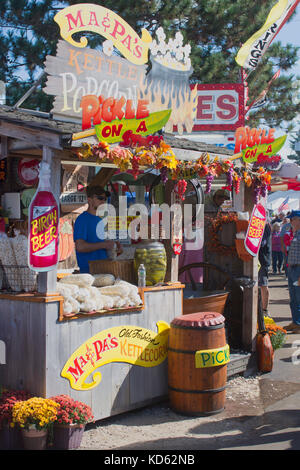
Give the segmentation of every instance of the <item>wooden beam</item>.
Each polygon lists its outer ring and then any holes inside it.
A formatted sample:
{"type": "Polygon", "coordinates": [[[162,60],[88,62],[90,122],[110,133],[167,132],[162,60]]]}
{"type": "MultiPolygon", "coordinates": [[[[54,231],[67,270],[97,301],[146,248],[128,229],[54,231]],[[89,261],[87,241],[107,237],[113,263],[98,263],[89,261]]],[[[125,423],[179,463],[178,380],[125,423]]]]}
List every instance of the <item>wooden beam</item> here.
{"type": "Polygon", "coordinates": [[[32,143],[36,146],[41,145],[46,145],[52,148],[57,149],[62,149],[61,140],[61,134],[54,132],[50,132],[46,130],[39,128],[27,127],[25,122],[23,126],[22,124],[16,124],[8,121],[0,120],[0,135],[20,139],[32,143]]]}
{"type": "Polygon", "coordinates": [[[8,156],[8,140],[6,136],[1,136],[0,157],[0,161],[8,156]]]}
{"type": "Polygon", "coordinates": [[[101,168],[100,170],[95,176],[90,183],[89,186],[98,186],[98,185],[103,187],[109,182],[111,178],[114,174],[116,170],[115,168],[101,168]]]}
{"type": "Polygon", "coordinates": [[[34,142],[27,142],[23,140],[19,139],[10,139],[8,145],[9,152],[12,153],[22,151],[34,151],[39,150],[37,151],[42,152],[40,148],[34,145],[34,142]]]}

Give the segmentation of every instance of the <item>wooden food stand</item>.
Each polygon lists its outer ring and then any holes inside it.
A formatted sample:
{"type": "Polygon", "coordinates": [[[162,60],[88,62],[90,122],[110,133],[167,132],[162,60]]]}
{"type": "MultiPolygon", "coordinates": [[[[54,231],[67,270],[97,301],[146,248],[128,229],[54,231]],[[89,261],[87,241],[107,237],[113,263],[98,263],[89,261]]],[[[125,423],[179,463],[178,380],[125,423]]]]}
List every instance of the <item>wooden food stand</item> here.
{"type": "MultiPolygon", "coordinates": [[[[166,360],[155,367],[139,367],[124,363],[113,363],[105,365],[101,370],[103,376],[100,386],[87,391],[78,391],[71,388],[69,382],[60,375],[62,368],[78,347],[98,332],[123,325],[145,328],[157,332],[157,322],[163,321],[169,324],[176,317],[183,313],[183,291],[184,285],[178,282],[178,260],[173,255],[169,260],[170,284],[165,286],[143,288],[141,292],[143,303],[142,307],[70,316],[64,316],[63,307],[63,298],[56,294],[57,269],[37,275],[37,292],[29,293],[0,292],[0,322],[1,340],[5,343],[7,363],[0,365],[1,383],[9,388],[26,389],[37,395],[45,397],[61,393],[68,394],[92,406],[97,420],[108,416],[142,406],[167,396],[168,390],[167,385],[166,360]]],[[[52,187],[59,198],[60,192],[61,163],[77,164],[69,145],[70,139],[69,129],[76,130],[76,125],[33,116],[27,112],[3,107],[0,114],[0,131],[2,147],[7,151],[1,155],[7,159],[8,169],[14,158],[33,157],[37,159],[46,158],[52,169],[52,187]]],[[[256,313],[250,305],[255,305],[256,288],[249,292],[252,302],[246,301],[242,310],[243,326],[247,320],[253,327],[243,329],[243,335],[239,340],[250,352],[256,333],[256,313]]],[[[14,183],[8,178],[5,184],[9,185],[14,183]]],[[[256,261],[254,257],[252,270],[256,261]]]]}
{"type": "MultiPolygon", "coordinates": [[[[167,396],[168,392],[167,376],[168,328],[173,319],[183,314],[183,292],[185,285],[179,281],[179,258],[175,251],[181,243],[167,238],[164,242],[167,255],[167,271],[164,283],[139,289],[141,304],[133,307],[66,314],[64,310],[64,298],[57,294],[57,282],[63,270],[72,272],[76,266],[73,246],[65,260],[56,268],[46,272],[38,272],[35,288],[28,292],[0,291],[0,340],[5,344],[6,364],[0,364],[0,383],[7,388],[26,389],[42,398],[65,393],[91,406],[96,420],[146,405],[167,396]]],[[[46,57],[46,71],[49,76],[45,92],[55,96],[53,115],[3,106],[0,110],[1,161],[6,161],[7,175],[1,187],[1,194],[17,193],[24,189],[23,185],[16,186],[14,166],[20,159],[42,160],[50,165],[52,191],[62,206],[69,203],[68,222],[72,225],[86,202],[76,183],[73,192],[64,193],[62,181],[64,168],[88,168],[83,177],[87,184],[106,186],[118,167],[116,160],[99,157],[99,150],[106,136],[113,155],[116,144],[126,135],[128,147],[144,143],[145,128],[148,124],[154,134],[167,124],[165,131],[173,131],[174,126],[190,128],[193,121],[193,106],[197,88],[191,89],[187,80],[191,72],[190,63],[180,64],[186,83],[177,93],[186,93],[184,104],[171,103],[172,110],[161,110],[162,103],[151,102],[146,73],[147,53],[142,63],[134,55],[126,60],[117,56],[106,58],[102,53],[88,49],[77,51],[74,41],[70,46],[65,39],[58,44],[57,57],[46,57]],[[79,100],[79,90],[85,87],[86,72],[90,83],[96,84],[100,76],[106,84],[112,77],[118,81],[122,93],[129,86],[145,85],[134,114],[131,100],[126,105],[127,120],[123,127],[134,121],[136,132],[141,131],[142,135],[128,134],[119,136],[123,124],[109,124],[109,118],[102,124],[99,115],[107,116],[109,109],[107,101],[99,99],[96,95],[88,96],[89,104],[79,100]],[[145,105],[150,101],[150,115],[145,105]],[[96,145],[97,155],[90,150],[96,145]],[[73,80],[71,89],[67,77],[73,80]]],[[[221,266],[232,277],[248,276],[255,284],[244,290],[242,297],[232,296],[229,310],[224,309],[224,315],[238,346],[251,354],[255,347],[257,312],[257,257],[245,262],[236,255],[217,254],[208,249],[208,234],[204,233],[204,261],[221,266]]],[[[205,174],[200,172],[206,168],[207,152],[216,157],[220,155],[219,147],[189,141],[165,132],[162,156],[156,171],[168,163],[170,169],[184,167],[174,179],[184,178],[189,181],[188,172],[196,173],[193,164],[198,163],[198,180],[205,184],[205,174]],[[174,154],[181,163],[177,165],[174,154]]],[[[240,191],[233,192],[232,211],[252,211],[253,198],[248,196],[249,189],[241,182],[240,191]]],[[[224,178],[233,151],[224,149],[216,164],[224,178]]],[[[165,85],[176,86],[169,68],[163,63],[164,71],[158,85],[164,90],[165,85]]],[[[234,245],[236,230],[233,223],[221,235],[227,239],[225,244],[234,245]]],[[[214,284],[213,290],[223,290],[224,280],[210,273],[205,281],[214,284]]],[[[166,203],[172,203],[175,190],[169,190],[169,180],[166,185],[166,203]]],[[[19,228],[23,215],[9,221],[19,228]]],[[[246,368],[235,367],[232,359],[231,373],[238,373],[246,368]]],[[[124,170],[133,169],[131,153],[131,162],[124,170]]],[[[140,48],[148,47],[141,41],[140,48]]],[[[153,170],[153,162],[147,166],[153,170]]],[[[158,66],[154,59],[152,67],[158,66]]],[[[224,179],[218,185],[224,186],[224,179]]]]}

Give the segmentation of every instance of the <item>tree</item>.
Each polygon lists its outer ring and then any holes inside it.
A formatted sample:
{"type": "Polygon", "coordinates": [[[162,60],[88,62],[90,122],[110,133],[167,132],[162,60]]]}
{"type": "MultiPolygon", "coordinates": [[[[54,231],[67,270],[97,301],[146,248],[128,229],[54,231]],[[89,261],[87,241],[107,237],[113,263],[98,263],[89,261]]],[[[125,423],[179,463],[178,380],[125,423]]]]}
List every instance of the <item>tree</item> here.
{"type": "MultiPolygon", "coordinates": [[[[191,59],[194,71],[191,77],[192,82],[209,83],[241,82],[240,69],[234,58],[242,44],[262,26],[276,0],[262,0],[258,2],[246,2],[242,0],[141,0],[137,2],[125,0],[90,0],[95,4],[101,4],[118,13],[139,33],[143,26],[153,35],[159,26],[163,26],[168,38],[174,36],[179,29],[192,47],[191,59]]],[[[47,54],[55,55],[56,45],[59,38],[58,26],[53,20],[54,15],[61,9],[71,4],[83,3],[83,0],[66,0],[59,2],[55,0],[2,0],[0,4],[0,79],[7,83],[7,100],[9,105],[13,105],[33,84],[42,70],[47,54]]],[[[294,91],[292,87],[295,77],[288,72],[296,61],[298,48],[291,45],[283,47],[280,42],[274,41],[265,54],[256,71],[251,73],[248,78],[249,94],[249,104],[264,89],[276,70],[281,69],[281,75],[273,84],[267,95],[268,104],[249,113],[249,126],[256,126],[262,122],[271,127],[279,127],[283,121],[292,122],[299,110],[299,103],[294,103],[292,97],[294,91]]],[[[26,107],[50,111],[53,98],[43,93],[41,87],[38,92],[32,94],[26,102],[26,107]]],[[[104,40],[98,35],[90,35],[88,44],[93,48],[104,40]]]]}
{"type": "Polygon", "coordinates": [[[300,165],[300,130],[299,128],[295,136],[290,141],[291,147],[295,152],[295,154],[289,155],[288,158],[289,159],[300,165]]]}

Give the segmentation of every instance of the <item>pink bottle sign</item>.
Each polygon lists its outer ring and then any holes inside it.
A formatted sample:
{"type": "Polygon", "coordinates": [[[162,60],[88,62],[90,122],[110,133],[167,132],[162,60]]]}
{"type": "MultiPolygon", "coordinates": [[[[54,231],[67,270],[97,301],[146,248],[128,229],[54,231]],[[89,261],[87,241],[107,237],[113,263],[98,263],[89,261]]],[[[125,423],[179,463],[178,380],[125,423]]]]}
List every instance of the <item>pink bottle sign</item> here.
{"type": "Polygon", "coordinates": [[[54,268],[58,264],[59,250],[58,244],[59,242],[59,233],[58,229],[59,225],[59,215],[58,206],[55,198],[51,192],[47,191],[38,191],[30,205],[29,212],[29,266],[31,269],[39,272],[48,271],[54,268]]]}
{"type": "Polygon", "coordinates": [[[263,236],[266,219],[266,210],[262,204],[256,204],[253,209],[246,236],[244,244],[247,251],[254,257],[258,254],[261,242],[263,236]]]}

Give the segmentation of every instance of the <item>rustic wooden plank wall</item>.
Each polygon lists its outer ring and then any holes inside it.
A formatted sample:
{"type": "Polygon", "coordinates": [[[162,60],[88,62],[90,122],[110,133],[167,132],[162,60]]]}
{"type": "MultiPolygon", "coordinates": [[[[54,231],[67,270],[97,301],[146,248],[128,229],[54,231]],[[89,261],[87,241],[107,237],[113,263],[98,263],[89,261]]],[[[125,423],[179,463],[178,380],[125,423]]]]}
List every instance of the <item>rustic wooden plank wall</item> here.
{"type": "Polygon", "coordinates": [[[1,299],[0,304],[0,339],[6,344],[6,364],[0,365],[0,384],[5,387],[28,390],[32,393],[43,397],[45,393],[46,357],[46,304],[25,302],[15,302],[8,300],[1,299]]]}
{"type": "Polygon", "coordinates": [[[68,380],[60,376],[61,370],[74,351],[84,342],[97,333],[111,327],[123,325],[134,325],[157,331],[156,323],[161,320],[170,324],[172,319],[182,314],[182,289],[144,292],[145,308],[142,312],[136,312],[103,316],[91,319],[87,317],[65,322],[58,322],[58,302],[44,304],[0,299],[0,339],[6,343],[6,365],[0,365],[0,384],[10,388],[25,388],[36,395],[48,397],[58,394],[67,394],[86,403],[92,407],[96,420],[131,410],[162,399],[168,395],[167,380],[167,359],[157,367],[148,368],[122,363],[113,363],[102,366],[99,370],[103,377],[98,387],[88,391],[76,391],[71,388],[68,380]]]}

